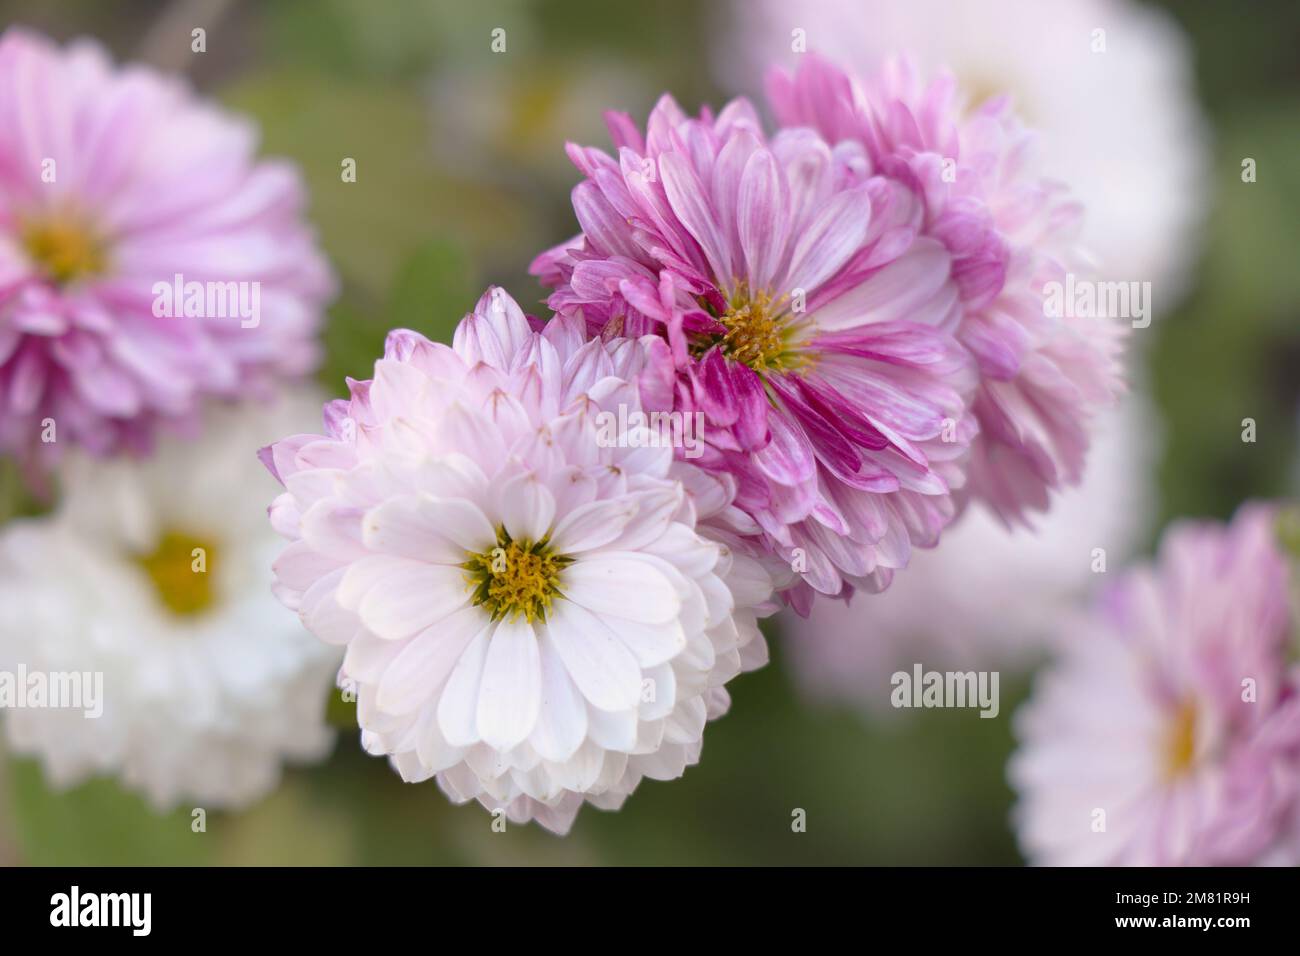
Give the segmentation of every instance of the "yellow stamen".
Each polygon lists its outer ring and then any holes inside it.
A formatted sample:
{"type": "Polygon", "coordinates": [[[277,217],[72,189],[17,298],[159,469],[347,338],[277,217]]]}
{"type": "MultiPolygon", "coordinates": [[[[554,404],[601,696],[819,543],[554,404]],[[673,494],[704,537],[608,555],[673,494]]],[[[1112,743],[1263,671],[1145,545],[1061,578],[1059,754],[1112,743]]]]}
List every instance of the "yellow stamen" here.
{"type": "Polygon", "coordinates": [[[30,256],[54,282],[63,284],[88,276],[100,274],[105,270],[106,260],[102,244],[84,223],[73,217],[61,215],[29,222],[22,228],[22,239],[24,247],[30,256]]]}
{"type": "Polygon", "coordinates": [[[1188,700],[1180,706],[1170,727],[1166,738],[1165,761],[1166,776],[1171,777],[1180,775],[1190,767],[1195,757],[1196,745],[1197,711],[1193,703],[1188,700]]]}
{"type": "Polygon", "coordinates": [[[483,607],[492,619],[508,619],[522,614],[528,622],[545,619],[553,598],[560,593],[560,573],[572,560],[553,552],[545,542],[514,541],[503,529],[498,532],[498,546],[488,551],[469,554],[462,566],[467,572],[468,583],[473,592],[473,603],[483,607]]]}
{"type": "Polygon", "coordinates": [[[806,323],[798,321],[786,308],[789,297],[785,294],[775,297],[767,290],[751,291],[746,283],[740,282],[729,301],[727,309],[717,320],[728,329],[720,341],[723,354],[759,372],[770,370],[787,370],[806,363],[807,357],[794,348],[796,335],[806,323]]]}
{"type": "Polygon", "coordinates": [[[153,552],[135,558],[154,584],[159,600],[173,613],[180,616],[195,616],[211,608],[216,598],[211,566],[214,556],[213,545],[204,539],[182,531],[167,531],[162,536],[153,552]]]}

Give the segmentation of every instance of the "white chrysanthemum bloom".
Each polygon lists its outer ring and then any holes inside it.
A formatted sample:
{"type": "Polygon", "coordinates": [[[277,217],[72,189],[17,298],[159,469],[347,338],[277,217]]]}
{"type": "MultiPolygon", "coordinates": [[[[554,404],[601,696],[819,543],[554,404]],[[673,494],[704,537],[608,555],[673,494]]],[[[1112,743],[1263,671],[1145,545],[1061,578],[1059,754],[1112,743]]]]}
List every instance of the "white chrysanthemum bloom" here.
{"type": "Polygon", "coordinates": [[[635,426],[616,434],[602,414],[634,416],[641,408],[636,379],[645,364],[644,349],[665,347],[661,341],[584,341],[581,318],[553,319],[538,333],[504,291],[492,288],[458,328],[452,348],[402,329],[391,333],[372,382],[351,382],[353,398],[326,406],[326,435],[298,435],[272,445],[265,458],[287,488],[270,509],[273,525],[293,542],[275,563],[280,596],[322,640],[348,647],[339,680],[355,688],[364,746],[387,756],[408,782],[436,776],[445,793],[458,802],[473,798],[519,823],[531,819],[565,833],[585,799],[603,808],[617,808],[643,777],[673,779],[698,758],[704,722],[727,709],[726,680],[766,659],[754,616],[770,611],[771,578],[762,565],[728,547],[728,526],[748,530],[743,515],[730,506],[732,487],[674,459],[674,448],[635,426]]]}
{"type": "Polygon", "coordinates": [[[1095,257],[1101,276],[1110,280],[1151,281],[1156,315],[1173,305],[1195,259],[1195,231],[1203,215],[1204,186],[1210,165],[1208,126],[1195,96],[1190,44],[1170,14],[1135,0],[981,0],[975,4],[939,0],[737,0],[728,6],[727,54],[715,58],[727,83],[748,91],[761,88],[762,74],[774,64],[793,65],[799,61],[796,42],[843,65],[868,73],[900,50],[927,75],[944,66],[954,71],[975,104],[989,95],[1010,93],[1019,116],[1035,131],[1044,169],[1070,185],[1073,196],[1087,209],[1080,242],[1095,257]]]}
{"type": "Polygon", "coordinates": [[[265,524],[264,500],[274,485],[259,464],[254,452],[269,436],[310,421],[307,400],[283,398],[274,404],[211,411],[200,440],[163,442],[150,460],[119,459],[109,462],[71,454],[59,475],[63,494],[59,508],[49,516],[15,521],[0,532],[0,672],[16,675],[82,674],[81,707],[11,706],[0,712],[12,753],[39,758],[53,786],[71,786],[95,774],[113,774],[161,811],[188,800],[206,808],[236,808],[263,796],[277,785],[283,761],[311,761],[325,756],[335,736],[325,721],[326,702],[339,657],[285,615],[273,595],[269,564],[281,543],[265,524]],[[102,699],[91,700],[101,679],[102,699]]]}

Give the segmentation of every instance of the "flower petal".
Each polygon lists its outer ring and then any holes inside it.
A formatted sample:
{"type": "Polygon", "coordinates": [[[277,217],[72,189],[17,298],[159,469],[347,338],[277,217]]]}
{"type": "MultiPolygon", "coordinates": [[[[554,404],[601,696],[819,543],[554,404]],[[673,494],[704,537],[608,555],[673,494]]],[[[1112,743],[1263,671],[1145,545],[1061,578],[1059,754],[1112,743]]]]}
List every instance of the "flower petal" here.
{"type": "Polygon", "coordinates": [[[572,602],[563,600],[556,603],[546,628],[569,674],[586,699],[595,706],[605,711],[618,711],[637,706],[641,687],[641,670],[632,654],[602,620],[584,608],[572,602]]]}
{"type": "Polygon", "coordinates": [[[483,741],[501,751],[509,750],[525,740],[536,726],[541,700],[541,668],[537,637],[531,624],[521,617],[499,623],[489,642],[477,702],[477,729],[483,741]]]}

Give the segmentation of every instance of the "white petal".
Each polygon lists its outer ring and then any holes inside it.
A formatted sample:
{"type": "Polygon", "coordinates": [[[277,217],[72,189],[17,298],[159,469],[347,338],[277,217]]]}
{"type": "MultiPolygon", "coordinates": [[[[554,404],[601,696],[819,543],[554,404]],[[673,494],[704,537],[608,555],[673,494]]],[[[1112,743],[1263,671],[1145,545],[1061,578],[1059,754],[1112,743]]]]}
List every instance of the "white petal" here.
{"type": "Polygon", "coordinates": [[[440,532],[468,552],[484,552],[496,545],[496,534],[490,521],[478,505],[469,500],[460,498],[433,498],[435,519],[440,532]]]}
{"type": "Polygon", "coordinates": [[[642,668],[654,667],[673,658],[686,647],[687,640],[680,621],[675,620],[662,624],[647,624],[624,619],[606,619],[606,623],[619,639],[632,653],[642,668]]]}
{"type": "Polygon", "coordinates": [[[639,510],[632,521],[628,522],[617,542],[616,548],[620,550],[635,551],[659,539],[672,525],[672,517],[680,507],[684,493],[680,485],[674,484],[664,488],[657,488],[632,496],[639,510]]]}
{"type": "Polygon", "coordinates": [[[404,561],[390,573],[372,585],[358,605],[357,610],[362,623],[378,636],[389,639],[398,639],[410,636],[443,619],[466,604],[470,594],[464,570],[450,565],[434,565],[411,561],[404,561]]]}
{"type": "Polygon", "coordinates": [[[403,648],[401,643],[384,640],[362,631],[348,644],[342,666],[343,672],[349,677],[360,683],[367,684],[378,680],[383,673],[403,648]]]}
{"type": "Polygon", "coordinates": [[[466,549],[447,537],[441,527],[450,508],[439,508],[437,500],[425,495],[411,494],[388,499],[369,511],[362,522],[363,538],[366,547],[372,551],[406,557],[429,563],[449,564],[464,562],[466,549]]]}
{"type": "Polygon", "coordinates": [[[494,629],[490,626],[475,636],[456,664],[440,698],[437,713],[439,726],[447,743],[458,747],[476,744],[480,738],[477,728],[477,711],[481,678],[489,641],[494,629]]]}
{"type": "Polygon", "coordinates": [[[303,595],[299,610],[304,625],[321,640],[327,643],[341,645],[346,644],[358,631],[360,624],[355,613],[342,608],[335,599],[335,593],[344,573],[344,569],[339,569],[316,581],[303,595]]]}
{"type": "Polygon", "coordinates": [[[597,554],[577,561],[562,572],[561,587],[566,597],[599,615],[615,615],[644,623],[661,624],[675,619],[681,611],[681,603],[673,585],[654,565],[633,555],[613,557],[597,554]]]}
{"type": "Polygon", "coordinates": [[[406,559],[394,556],[382,555],[374,555],[359,560],[348,565],[338,587],[335,597],[340,606],[348,610],[355,611],[368,591],[379,582],[410,562],[406,559]]]}
{"type": "Polygon", "coordinates": [[[627,753],[635,749],[637,741],[638,717],[636,709],[613,712],[607,712],[595,707],[588,707],[588,736],[595,743],[609,750],[627,753]]]}
{"type": "Polygon", "coordinates": [[[637,513],[638,503],[630,496],[609,500],[597,500],[577,508],[568,514],[557,524],[551,540],[552,548],[563,554],[573,554],[598,548],[607,544],[618,536],[637,513]]]}
{"type": "Polygon", "coordinates": [[[570,601],[560,600],[555,603],[552,614],[547,623],[547,630],[569,674],[588,701],[603,710],[617,711],[637,707],[641,688],[641,670],[632,654],[601,620],[584,608],[570,601]]]}
{"type": "Polygon", "coordinates": [[[537,722],[541,696],[541,669],[537,638],[531,625],[521,616],[511,620],[501,621],[490,639],[478,698],[477,723],[479,733],[484,742],[503,752],[526,740],[537,722]]]}
{"type": "Polygon", "coordinates": [[[537,629],[541,638],[540,648],[542,681],[542,698],[539,719],[528,741],[544,760],[555,762],[566,761],[575,753],[586,737],[587,729],[586,703],[571,679],[545,624],[537,629]]]}
{"type": "Polygon", "coordinates": [[[478,607],[465,607],[415,636],[384,672],[378,688],[378,704],[385,713],[400,715],[411,713],[430,700],[443,684],[473,637],[490,626],[486,614],[478,607]]]}
{"type": "Polygon", "coordinates": [[[528,473],[509,479],[496,490],[499,519],[513,540],[539,541],[548,534],[555,516],[555,500],[551,493],[535,475],[528,473]]]}

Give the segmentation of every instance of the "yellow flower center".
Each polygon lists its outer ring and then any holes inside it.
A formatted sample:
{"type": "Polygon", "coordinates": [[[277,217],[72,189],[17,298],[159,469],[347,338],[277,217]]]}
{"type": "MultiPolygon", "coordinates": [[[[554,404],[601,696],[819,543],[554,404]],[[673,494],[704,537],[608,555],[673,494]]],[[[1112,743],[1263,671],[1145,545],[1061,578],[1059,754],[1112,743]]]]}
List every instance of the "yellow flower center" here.
{"type": "Polygon", "coordinates": [[[23,245],[29,255],[54,282],[63,284],[88,276],[100,274],[105,270],[106,260],[103,245],[86,224],[77,218],[65,215],[57,215],[28,222],[21,230],[23,245]]]}
{"type": "Polygon", "coordinates": [[[746,283],[740,282],[729,301],[726,310],[717,319],[727,330],[718,343],[726,356],[757,371],[785,371],[806,363],[808,357],[796,348],[798,335],[809,323],[799,320],[786,308],[789,298],[785,293],[776,298],[767,290],[751,291],[746,283]]]}
{"type": "Polygon", "coordinates": [[[1193,762],[1196,751],[1197,712],[1193,702],[1187,701],[1180,706],[1168,731],[1164,753],[1166,777],[1178,777],[1189,768],[1193,762]]]}
{"type": "Polygon", "coordinates": [[[198,615],[211,608],[216,598],[211,569],[214,553],[212,543],[186,532],[168,531],[162,535],[153,553],[136,556],[137,562],[151,580],[162,603],[174,614],[187,617],[198,615]]]}
{"type": "Polygon", "coordinates": [[[545,542],[514,541],[502,528],[498,533],[498,546],[480,553],[469,553],[462,567],[466,570],[469,585],[473,592],[473,604],[483,607],[493,620],[506,619],[523,615],[528,622],[544,621],[554,596],[560,593],[560,573],[573,559],[554,553],[545,542]]]}

